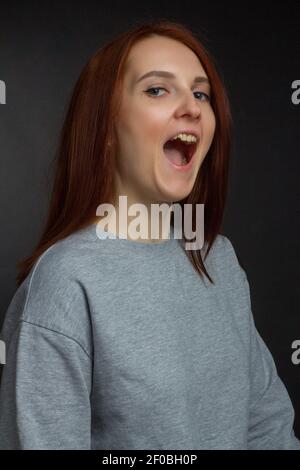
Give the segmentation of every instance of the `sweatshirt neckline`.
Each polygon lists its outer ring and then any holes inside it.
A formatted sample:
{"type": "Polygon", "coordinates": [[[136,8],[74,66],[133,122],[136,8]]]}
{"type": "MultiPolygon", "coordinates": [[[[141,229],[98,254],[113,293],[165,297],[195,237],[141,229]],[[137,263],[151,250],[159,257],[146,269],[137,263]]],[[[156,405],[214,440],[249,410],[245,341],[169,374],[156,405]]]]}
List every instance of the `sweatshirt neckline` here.
{"type": "Polygon", "coordinates": [[[87,228],[89,232],[93,234],[93,239],[104,246],[110,247],[112,251],[119,248],[127,252],[136,253],[149,254],[153,255],[158,254],[163,254],[167,253],[172,252],[179,247],[180,243],[179,239],[174,238],[174,229],[172,225],[170,228],[170,237],[164,240],[160,240],[154,243],[150,242],[141,242],[133,240],[127,239],[119,238],[114,234],[108,231],[104,231],[100,226],[97,226],[97,223],[91,223],[87,228]],[[111,238],[107,238],[109,234],[111,238]]]}

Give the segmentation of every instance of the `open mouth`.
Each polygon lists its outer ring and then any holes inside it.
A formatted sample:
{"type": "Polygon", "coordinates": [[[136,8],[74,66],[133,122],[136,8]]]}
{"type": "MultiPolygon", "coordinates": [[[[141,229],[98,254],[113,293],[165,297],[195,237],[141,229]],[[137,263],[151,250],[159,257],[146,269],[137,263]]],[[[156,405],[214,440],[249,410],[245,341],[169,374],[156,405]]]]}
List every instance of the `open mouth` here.
{"type": "Polygon", "coordinates": [[[169,140],[164,144],[163,149],[167,159],[172,163],[178,166],[182,166],[183,167],[188,165],[196,151],[197,146],[197,142],[189,142],[183,141],[179,139],[169,140]]]}

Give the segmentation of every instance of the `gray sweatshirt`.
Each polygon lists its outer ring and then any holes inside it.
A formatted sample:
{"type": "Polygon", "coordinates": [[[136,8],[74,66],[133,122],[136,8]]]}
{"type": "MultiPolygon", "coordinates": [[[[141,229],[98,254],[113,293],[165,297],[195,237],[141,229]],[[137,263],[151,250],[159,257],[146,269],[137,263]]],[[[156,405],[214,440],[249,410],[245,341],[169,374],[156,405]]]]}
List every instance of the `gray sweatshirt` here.
{"type": "Polygon", "coordinates": [[[123,239],[105,239],[104,232],[96,233],[96,225],[91,225],[52,245],[41,255],[27,277],[16,291],[8,308],[0,337],[6,344],[6,363],[3,367],[0,395],[0,449],[167,449],[171,450],[234,449],[300,449],[300,443],[293,432],[294,412],[287,390],[278,375],[271,355],[255,327],[251,309],[250,292],[246,274],[239,264],[233,246],[226,236],[219,234],[205,262],[208,271],[215,281],[215,286],[199,276],[186,256],[178,240],[173,238],[153,244],[123,239]]]}

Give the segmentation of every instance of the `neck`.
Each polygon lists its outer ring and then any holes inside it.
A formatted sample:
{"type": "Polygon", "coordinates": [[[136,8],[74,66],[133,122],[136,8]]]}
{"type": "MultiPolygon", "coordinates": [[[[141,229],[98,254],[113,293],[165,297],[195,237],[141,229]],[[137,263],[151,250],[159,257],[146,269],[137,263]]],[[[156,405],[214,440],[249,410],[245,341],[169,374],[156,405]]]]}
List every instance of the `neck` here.
{"type": "MultiPolygon", "coordinates": [[[[106,215],[99,214],[97,218],[97,222],[103,230],[110,232],[119,238],[123,238],[143,243],[157,243],[168,238],[170,230],[170,207],[172,203],[138,203],[137,201],[129,200],[129,196],[119,195],[114,205],[112,205],[112,210],[106,215]]],[[[107,209],[103,213],[107,213],[107,209]]]]}

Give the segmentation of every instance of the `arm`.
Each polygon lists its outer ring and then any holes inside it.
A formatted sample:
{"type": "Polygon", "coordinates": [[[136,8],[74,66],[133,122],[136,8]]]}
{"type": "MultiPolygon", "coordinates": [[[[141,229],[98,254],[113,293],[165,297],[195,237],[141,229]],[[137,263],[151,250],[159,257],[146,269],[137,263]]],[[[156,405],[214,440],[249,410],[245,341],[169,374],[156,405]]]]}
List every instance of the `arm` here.
{"type": "Polygon", "coordinates": [[[282,381],[278,375],[275,363],[271,354],[256,328],[251,310],[250,289],[246,274],[243,269],[244,286],[248,301],[248,306],[250,329],[250,366],[251,380],[248,443],[248,449],[278,449],[287,450],[289,449],[300,450],[300,441],[296,438],[293,430],[294,418],[294,409],[287,391],[282,381]]]}
{"type": "Polygon", "coordinates": [[[223,236],[219,239],[223,244],[224,251],[222,267],[226,271],[221,271],[225,279],[227,271],[231,272],[229,278],[235,302],[239,305],[236,320],[241,329],[241,335],[245,338],[244,343],[249,359],[249,381],[248,430],[247,448],[251,450],[267,449],[295,449],[300,450],[300,442],[296,437],[293,430],[294,418],[294,409],[285,385],[278,375],[275,363],[271,354],[256,328],[252,312],[250,288],[245,270],[237,255],[231,242],[227,237],[223,236]]]}
{"type": "Polygon", "coordinates": [[[90,402],[91,380],[91,359],[78,342],[62,333],[21,320],[17,325],[11,339],[7,353],[6,363],[3,367],[0,395],[0,449],[91,449],[91,419],[90,402]]]}

